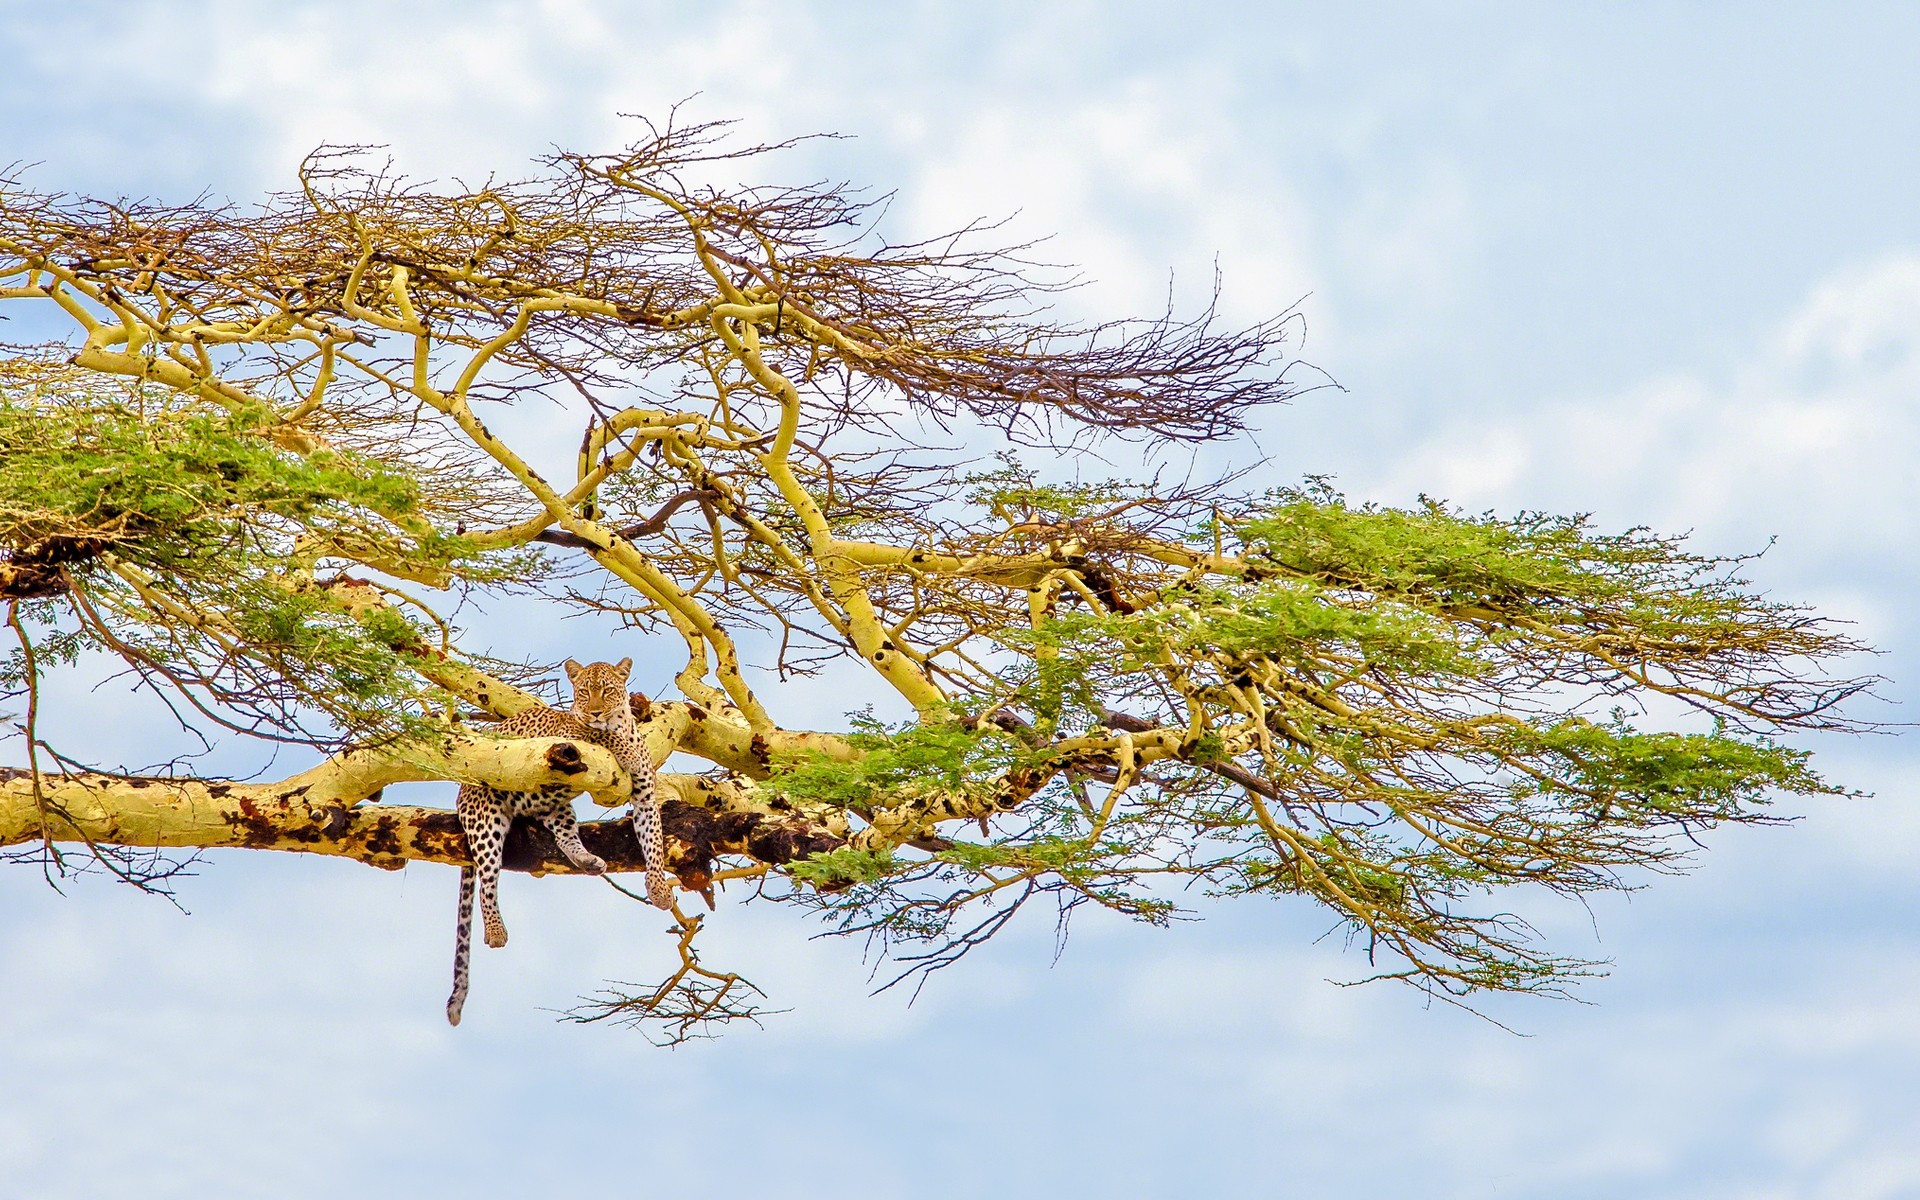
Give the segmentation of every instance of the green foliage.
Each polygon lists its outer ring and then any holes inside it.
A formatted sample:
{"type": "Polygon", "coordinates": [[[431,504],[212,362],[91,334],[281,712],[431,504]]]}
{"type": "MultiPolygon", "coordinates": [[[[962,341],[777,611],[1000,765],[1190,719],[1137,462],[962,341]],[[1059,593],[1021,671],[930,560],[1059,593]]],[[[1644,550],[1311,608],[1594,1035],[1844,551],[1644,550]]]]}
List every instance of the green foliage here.
{"type": "Polygon", "coordinates": [[[0,407],[0,544],[23,548],[56,537],[98,541],[125,560],[170,573],[211,571],[257,549],[263,531],[361,526],[368,512],[403,519],[418,505],[417,488],[406,476],[354,456],[328,452],[302,457],[279,450],[263,437],[260,427],[243,419],[162,408],[146,412],[121,404],[8,403],[0,407]]]}
{"type": "Polygon", "coordinates": [[[1048,631],[1061,651],[1095,642],[1117,643],[1123,670],[1138,670],[1168,659],[1265,660],[1303,666],[1324,664],[1330,656],[1349,657],[1381,670],[1427,675],[1473,676],[1485,667],[1462,643],[1458,628],[1408,605],[1380,601],[1358,604],[1305,580],[1272,579],[1254,583],[1187,587],[1152,609],[1132,614],[1093,615],[1080,610],[1052,621],[1048,631]]]}
{"type": "MultiPolygon", "coordinates": [[[[391,736],[419,723],[423,690],[397,647],[417,643],[423,634],[398,612],[378,613],[364,623],[343,613],[307,580],[337,546],[414,573],[452,570],[472,581],[524,576],[534,557],[527,552],[482,553],[469,537],[441,532],[422,518],[422,485],[403,468],[360,455],[324,449],[301,456],[274,445],[260,419],[133,390],[54,391],[44,387],[0,389],[0,547],[18,553],[53,553],[77,585],[71,605],[36,604],[46,651],[70,658],[86,646],[115,653],[168,681],[189,681],[220,699],[243,727],[263,733],[331,741],[391,736]]],[[[9,689],[25,686],[15,663],[3,668],[9,689]]]]}
{"type": "MultiPolygon", "coordinates": [[[[1522,923],[1472,914],[1476,898],[1520,882],[1571,895],[1620,887],[1629,868],[1677,869],[1698,833],[1722,822],[1764,822],[1777,795],[1844,795],[1766,731],[1818,724],[1862,683],[1818,678],[1803,666],[1858,649],[1801,610],[1754,593],[1737,575],[1744,559],[1695,554],[1674,537],[1597,531],[1586,517],[1466,515],[1429,499],[1407,510],[1349,503],[1321,480],[1304,487],[1209,504],[1184,538],[1206,562],[1112,607],[1065,597],[1036,628],[1005,627],[998,640],[1019,655],[1004,671],[1007,698],[1047,738],[1130,728],[1183,730],[1178,755],[1146,770],[1095,840],[1086,839],[1090,809],[1061,804],[1059,788],[1035,798],[1041,817],[1021,843],[956,847],[935,857],[971,871],[1040,870],[1058,879],[1192,876],[1214,895],[1301,893],[1328,905],[1356,937],[1405,961],[1404,975],[1461,995],[1485,988],[1553,991],[1589,966],[1539,952],[1522,923]],[[1618,706],[1604,723],[1584,715],[1604,702],[1618,706]]],[[[1042,487],[1013,463],[977,480],[976,501],[1011,519],[1052,520],[1088,545],[1113,547],[1097,566],[1112,580],[1155,567],[1127,556],[1125,536],[1098,523],[1114,501],[1042,487]]]]}
{"type": "MultiPolygon", "coordinates": [[[[30,634],[36,667],[43,676],[53,668],[73,666],[90,646],[89,640],[76,631],[60,629],[57,624],[59,615],[53,602],[41,600],[20,602],[19,618],[30,634]]],[[[0,657],[0,696],[22,693],[27,685],[27,652],[14,641],[0,657]]]]}
{"type": "Polygon", "coordinates": [[[1495,742],[1504,753],[1544,762],[1543,773],[1516,786],[1522,797],[1560,794],[1612,819],[1660,819],[1677,813],[1699,818],[1736,819],[1750,809],[1767,804],[1772,793],[1840,794],[1806,766],[1811,754],[1778,746],[1766,739],[1741,740],[1720,727],[1710,734],[1635,731],[1620,711],[1605,725],[1574,719],[1543,728],[1537,725],[1516,725],[1501,731],[1495,742]]]}
{"type": "Polygon", "coordinates": [[[848,741],[861,755],[850,763],[817,752],[779,762],[763,787],[787,799],[871,813],[906,795],[934,790],[963,796],[988,785],[1030,757],[1027,747],[993,725],[974,726],[957,719],[938,719],[891,728],[867,714],[855,715],[848,741]]]}
{"type": "Polygon", "coordinates": [[[1134,480],[1114,479],[1091,483],[1060,484],[1040,482],[1036,472],[1022,463],[1011,451],[1000,451],[995,456],[1000,465],[991,471],[971,473],[963,478],[965,500],[1011,522],[1055,523],[1068,522],[1108,512],[1152,494],[1150,486],[1134,480]]]}
{"type": "Polygon", "coordinates": [[[819,886],[844,886],[848,884],[873,882],[884,878],[902,867],[891,850],[863,850],[850,847],[842,847],[829,851],[819,852],[788,864],[787,869],[795,879],[819,886]]]}
{"type": "Polygon", "coordinates": [[[1631,622],[1644,634],[1733,625],[1766,611],[1730,571],[1741,561],[1687,552],[1680,541],[1636,529],[1617,534],[1597,533],[1588,516],[1524,513],[1512,518],[1466,515],[1427,497],[1413,510],[1349,504],[1321,480],[1302,490],[1276,490],[1250,518],[1233,523],[1232,531],[1259,576],[1267,570],[1332,589],[1395,599],[1444,616],[1465,616],[1481,609],[1508,617],[1536,614],[1553,620],[1570,616],[1631,622]]]}

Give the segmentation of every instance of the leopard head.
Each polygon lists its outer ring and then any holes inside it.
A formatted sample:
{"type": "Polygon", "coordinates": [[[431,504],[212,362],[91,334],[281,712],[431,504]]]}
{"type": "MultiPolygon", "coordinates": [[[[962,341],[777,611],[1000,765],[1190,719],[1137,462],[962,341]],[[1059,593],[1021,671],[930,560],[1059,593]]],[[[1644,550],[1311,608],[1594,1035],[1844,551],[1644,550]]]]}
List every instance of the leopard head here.
{"type": "Polygon", "coordinates": [[[563,663],[573,690],[571,713],[588,726],[604,730],[629,728],[632,717],[626,688],[632,661],[630,657],[615,663],[596,662],[584,666],[570,659],[563,663]]]}

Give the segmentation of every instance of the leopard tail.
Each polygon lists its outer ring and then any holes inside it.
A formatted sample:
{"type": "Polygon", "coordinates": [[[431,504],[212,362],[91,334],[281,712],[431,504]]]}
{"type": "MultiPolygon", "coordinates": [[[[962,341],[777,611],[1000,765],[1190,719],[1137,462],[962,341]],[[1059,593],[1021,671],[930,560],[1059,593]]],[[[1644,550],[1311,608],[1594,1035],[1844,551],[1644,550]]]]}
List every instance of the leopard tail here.
{"type": "Polygon", "coordinates": [[[471,934],[476,873],[472,866],[462,866],[461,871],[456,936],[453,989],[447,1004],[447,1018],[450,1024],[458,1027],[469,986],[471,934]]]}

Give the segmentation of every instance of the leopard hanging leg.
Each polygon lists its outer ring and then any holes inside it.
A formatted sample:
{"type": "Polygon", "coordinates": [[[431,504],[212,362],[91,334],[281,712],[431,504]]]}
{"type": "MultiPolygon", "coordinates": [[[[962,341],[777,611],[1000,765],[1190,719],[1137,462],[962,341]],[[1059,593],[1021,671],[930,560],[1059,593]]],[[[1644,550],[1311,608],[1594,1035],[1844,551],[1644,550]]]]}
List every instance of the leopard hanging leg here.
{"type": "Polygon", "coordinates": [[[581,841],[577,818],[569,802],[560,810],[537,819],[552,834],[558,847],[575,867],[593,874],[601,874],[607,869],[605,860],[589,851],[581,841]]]}
{"type": "Polygon", "coordinates": [[[507,945],[507,931],[499,912],[497,896],[503,848],[512,817],[505,799],[491,788],[465,784],[460,790],[457,803],[459,817],[477,876],[480,908],[486,943],[492,949],[507,945]]]}
{"type": "Polygon", "coordinates": [[[457,1026],[460,1022],[465,999],[469,989],[471,932],[475,871],[470,865],[461,867],[453,989],[447,1004],[446,1013],[450,1025],[457,1026]]]}
{"type": "Polygon", "coordinates": [[[666,872],[665,845],[659,806],[650,786],[643,798],[640,787],[636,786],[632,812],[634,829],[645,859],[648,897],[651,903],[664,910],[672,909],[674,889],[672,881],[666,872]]]}

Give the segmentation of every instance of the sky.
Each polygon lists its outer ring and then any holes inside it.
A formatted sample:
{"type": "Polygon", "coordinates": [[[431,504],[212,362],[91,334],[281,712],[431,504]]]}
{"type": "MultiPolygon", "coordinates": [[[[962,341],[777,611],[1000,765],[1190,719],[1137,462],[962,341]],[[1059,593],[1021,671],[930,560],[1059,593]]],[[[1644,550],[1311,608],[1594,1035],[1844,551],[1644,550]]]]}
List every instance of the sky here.
{"type": "MultiPolygon", "coordinates": [[[[43,189],[181,200],[206,192],[244,203],[289,184],[298,158],[321,142],[381,145],[418,178],[513,177],[548,148],[609,149],[629,136],[622,112],[737,119],[753,141],[832,131],[781,165],[797,179],[842,178],[897,194],[890,219],[910,234],[998,216],[1088,277],[1072,304],[1109,317],[1203,297],[1217,265],[1230,315],[1304,314],[1307,359],[1337,380],[1203,456],[1205,466],[1258,462],[1276,485],[1326,473],[1352,496],[1400,504],[1427,492],[1471,509],[1591,511],[1602,525],[1690,532],[1705,551],[1767,551],[1750,569],[1760,588],[1853,623],[1887,681],[1859,716],[1910,722],[1920,651],[1911,627],[1920,567],[1920,85],[1911,67],[1920,9],[1900,4],[1359,4],[901,3],[156,3],[0,1],[0,153],[43,189]]],[[[1365,970],[1303,903],[1204,905],[1167,931],[1085,919],[1058,960],[1045,922],[1017,929],[907,1002],[871,988],[856,946],[814,941],[797,915],[725,903],[709,922],[710,957],[755,978],[787,1012],[717,1042],[663,1052],[630,1034],[551,1019],[603,980],[654,977],[669,943],[647,914],[592,879],[505,880],[513,946],[479,955],[465,1024],[444,1025],[454,875],[242,853],[213,855],[174,908],[94,880],[54,893],[32,871],[0,871],[0,1195],[49,1200],[135,1192],[156,1196],[748,1191],[795,1197],[1024,1195],[1162,1197],[1223,1193],[1876,1200],[1920,1196],[1920,823],[1913,804],[1920,740],[1899,732],[1806,742],[1830,777],[1870,794],[1800,806],[1793,825],[1712,836],[1693,873],[1583,908],[1528,908],[1556,949],[1612,960],[1576,1003],[1496,999],[1486,1011],[1517,1034],[1393,986],[1339,987],[1365,970]]],[[[151,761],[165,737],[110,691],[56,690],[48,719],[85,734],[99,759],[151,761]]],[[[563,626],[496,647],[558,660],[588,634],[563,626]]]]}

